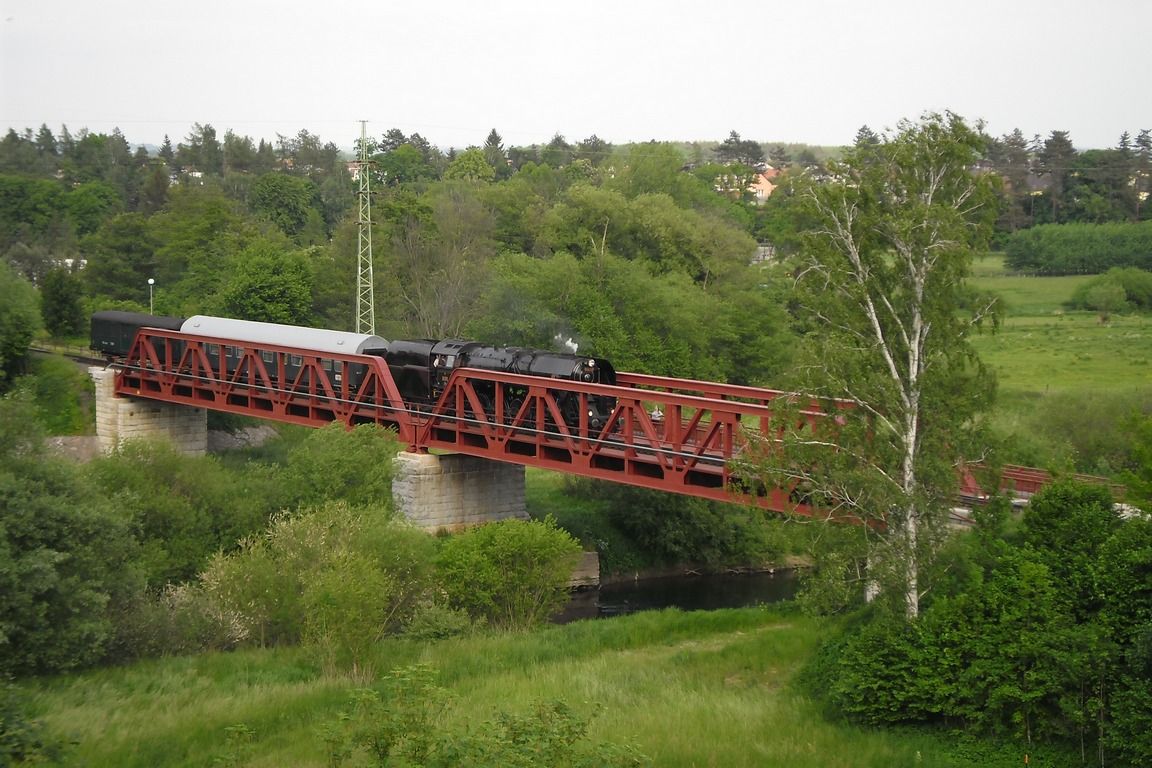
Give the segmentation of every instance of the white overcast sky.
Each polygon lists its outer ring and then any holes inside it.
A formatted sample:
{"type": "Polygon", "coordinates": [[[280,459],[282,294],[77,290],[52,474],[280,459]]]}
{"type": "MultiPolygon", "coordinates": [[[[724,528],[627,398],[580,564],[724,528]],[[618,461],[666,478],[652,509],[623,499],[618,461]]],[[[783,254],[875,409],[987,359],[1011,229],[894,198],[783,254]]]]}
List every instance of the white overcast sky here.
{"type": "Polygon", "coordinates": [[[351,147],[366,119],[371,136],[395,127],[443,147],[480,145],[494,127],[507,145],[545,143],[558,132],[574,143],[594,133],[613,143],[650,140],[722,140],[734,129],[748,140],[848,145],[862,124],[879,131],[929,110],[953,110],[998,136],[1019,127],[1027,136],[1065,129],[1079,148],[1115,146],[1121,132],[1152,128],[1152,93],[1148,77],[1152,47],[1152,0],[580,0],[563,4],[546,0],[326,0],[0,0],[0,128],[104,131],[118,127],[132,143],[180,142],[195,122],[269,141],[305,129],[343,147],[351,147]]]}

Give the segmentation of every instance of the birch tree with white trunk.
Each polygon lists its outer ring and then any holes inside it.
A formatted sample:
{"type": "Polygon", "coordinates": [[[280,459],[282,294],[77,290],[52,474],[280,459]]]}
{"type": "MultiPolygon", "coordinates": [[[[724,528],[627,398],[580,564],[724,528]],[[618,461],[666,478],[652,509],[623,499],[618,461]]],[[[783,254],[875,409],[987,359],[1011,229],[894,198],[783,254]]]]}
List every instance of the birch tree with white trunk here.
{"type": "Polygon", "coordinates": [[[968,344],[969,333],[995,314],[995,301],[979,296],[964,285],[974,254],[985,245],[996,215],[993,178],[978,171],[985,139],[953,113],[929,114],[918,122],[904,121],[877,142],[860,142],[830,169],[830,178],[801,183],[796,193],[803,224],[802,247],[793,266],[795,311],[805,335],[795,385],[803,392],[847,401],[852,406],[814,427],[790,418],[760,454],[759,474],[775,484],[791,487],[832,516],[868,522],[867,579],[895,598],[909,617],[919,615],[923,571],[934,553],[957,487],[957,464],[979,452],[979,414],[991,402],[993,383],[968,344]]]}

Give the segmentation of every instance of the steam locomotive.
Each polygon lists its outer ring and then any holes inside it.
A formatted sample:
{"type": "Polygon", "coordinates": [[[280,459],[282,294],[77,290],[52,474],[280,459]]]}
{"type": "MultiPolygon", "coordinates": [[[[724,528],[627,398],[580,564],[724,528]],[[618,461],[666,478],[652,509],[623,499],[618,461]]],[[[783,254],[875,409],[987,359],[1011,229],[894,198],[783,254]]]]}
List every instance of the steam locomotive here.
{"type": "MultiPolygon", "coordinates": [[[[600,384],[616,384],[616,373],[611,363],[603,358],[516,347],[499,347],[473,341],[418,339],[389,341],[374,335],[230,319],[200,315],[182,318],[118,311],[97,311],[91,318],[91,348],[113,361],[127,357],[139,328],[154,328],[236,342],[206,344],[206,352],[218,370],[233,372],[247,349],[257,352],[268,365],[269,372],[283,368],[286,379],[294,380],[304,360],[299,356],[261,348],[270,344],[318,353],[322,368],[332,373],[334,382],[345,380],[354,389],[367,373],[367,365],[323,356],[325,352],[383,357],[405,402],[415,408],[427,408],[436,402],[443,393],[453,371],[462,367],[600,384]]],[[[606,424],[616,405],[614,397],[592,395],[587,398],[589,428],[596,430],[606,424]]],[[[555,389],[554,397],[569,428],[580,423],[580,399],[577,394],[555,389]]],[[[508,420],[518,412],[527,394],[527,389],[506,385],[502,388],[503,413],[508,420]]],[[[496,386],[488,382],[476,382],[477,393],[489,418],[494,415],[496,386]]]]}

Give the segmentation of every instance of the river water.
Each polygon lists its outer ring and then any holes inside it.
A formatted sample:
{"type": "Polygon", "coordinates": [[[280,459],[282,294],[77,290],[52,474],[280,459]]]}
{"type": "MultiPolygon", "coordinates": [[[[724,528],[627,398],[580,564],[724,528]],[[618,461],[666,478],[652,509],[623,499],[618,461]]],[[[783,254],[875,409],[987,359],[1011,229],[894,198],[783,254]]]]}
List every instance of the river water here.
{"type": "Polygon", "coordinates": [[[647,610],[674,607],[687,611],[745,607],[793,599],[797,590],[798,580],[793,570],[780,570],[776,572],[686,575],[610,583],[598,588],[575,592],[569,605],[553,619],[553,623],[565,623],[579,619],[604,618],[647,610]]]}

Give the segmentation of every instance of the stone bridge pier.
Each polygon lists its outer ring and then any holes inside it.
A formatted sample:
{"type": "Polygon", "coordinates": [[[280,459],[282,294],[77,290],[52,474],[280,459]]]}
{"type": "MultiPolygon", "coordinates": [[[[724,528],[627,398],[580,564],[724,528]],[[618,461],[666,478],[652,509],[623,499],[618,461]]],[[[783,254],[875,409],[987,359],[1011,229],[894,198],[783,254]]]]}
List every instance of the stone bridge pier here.
{"type": "Polygon", "coordinates": [[[115,450],[123,443],[132,440],[167,440],[180,452],[189,455],[204,455],[207,450],[207,413],[205,409],[161,402],[155,400],[117,397],[114,390],[115,370],[91,366],[89,373],[95,384],[96,431],[101,450],[107,454],[115,450]]]}
{"type": "Polygon", "coordinates": [[[483,523],[512,518],[527,519],[525,500],[525,474],[523,466],[458,454],[425,454],[401,452],[394,461],[393,497],[395,508],[416,526],[429,531],[456,530],[483,523]]]}

